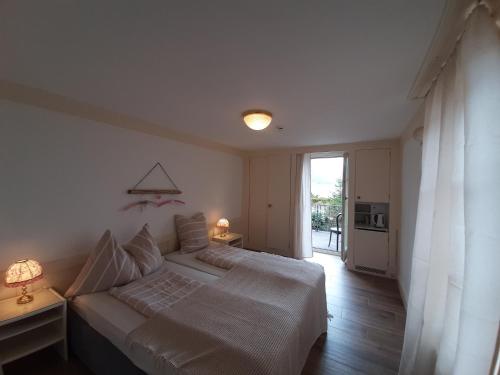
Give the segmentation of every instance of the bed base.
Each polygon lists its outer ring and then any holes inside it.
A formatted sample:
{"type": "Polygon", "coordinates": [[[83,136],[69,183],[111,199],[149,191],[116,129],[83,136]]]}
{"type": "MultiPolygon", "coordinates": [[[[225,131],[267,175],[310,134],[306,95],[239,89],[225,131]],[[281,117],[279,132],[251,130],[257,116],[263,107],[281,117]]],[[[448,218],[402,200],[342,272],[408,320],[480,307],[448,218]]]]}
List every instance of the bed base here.
{"type": "Polygon", "coordinates": [[[89,325],[82,317],[70,307],[68,310],[68,321],[69,347],[73,354],[77,357],[96,375],[108,375],[112,374],[129,375],[144,375],[146,373],[133,364],[131,360],[124,354],[106,338],[89,325]]]}

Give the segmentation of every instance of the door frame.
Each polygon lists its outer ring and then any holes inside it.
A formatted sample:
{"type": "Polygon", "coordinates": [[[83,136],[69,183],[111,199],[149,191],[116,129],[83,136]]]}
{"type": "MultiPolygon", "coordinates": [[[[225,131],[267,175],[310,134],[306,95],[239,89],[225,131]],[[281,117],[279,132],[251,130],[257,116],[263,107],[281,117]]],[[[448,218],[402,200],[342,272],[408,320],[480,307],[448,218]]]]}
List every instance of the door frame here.
{"type": "Polygon", "coordinates": [[[345,160],[343,161],[342,190],[342,233],[340,241],[340,255],[341,259],[345,262],[347,258],[347,246],[348,242],[345,237],[348,219],[349,218],[345,214],[348,210],[348,198],[347,191],[349,187],[348,178],[349,178],[348,163],[348,153],[344,151],[328,151],[324,152],[314,152],[310,153],[311,157],[311,160],[315,159],[328,158],[342,158],[345,160]]]}

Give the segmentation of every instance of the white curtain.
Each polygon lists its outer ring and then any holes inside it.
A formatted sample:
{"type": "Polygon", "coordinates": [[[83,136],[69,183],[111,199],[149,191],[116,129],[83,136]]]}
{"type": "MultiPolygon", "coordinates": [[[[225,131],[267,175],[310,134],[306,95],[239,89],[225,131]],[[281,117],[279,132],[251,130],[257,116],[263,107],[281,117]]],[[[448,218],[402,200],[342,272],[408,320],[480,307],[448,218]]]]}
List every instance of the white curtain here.
{"type": "Polygon", "coordinates": [[[422,173],[413,256],[411,282],[404,344],[399,374],[488,374],[492,364],[500,322],[500,31],[484,6],[479,6],[470,15],[463,38],[439,77],[432,91],[427,98],[422,161],[422,173]]]}
{"type": "Polygon", "coordinates": [[[301,259],[313,256],[312,245],[311,207],[311,154],[298,154],[296,157],[296,163],[294,197],[294,216],[293,253],[295,258],[301,259]]]}

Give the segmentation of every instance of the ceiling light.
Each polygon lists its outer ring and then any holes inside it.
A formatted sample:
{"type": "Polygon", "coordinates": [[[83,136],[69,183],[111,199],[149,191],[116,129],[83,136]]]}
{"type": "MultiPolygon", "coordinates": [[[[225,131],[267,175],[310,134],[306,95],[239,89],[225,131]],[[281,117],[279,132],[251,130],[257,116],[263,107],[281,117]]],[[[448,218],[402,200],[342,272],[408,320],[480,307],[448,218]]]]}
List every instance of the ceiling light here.
{"type": "Polygon", "coordinates": [[[262,130],[268,127],[272,120],[272,113],[264,110],[251,110],[245,112],[242,114],[245,124],[250,128],[254,130],[262,130]]]}

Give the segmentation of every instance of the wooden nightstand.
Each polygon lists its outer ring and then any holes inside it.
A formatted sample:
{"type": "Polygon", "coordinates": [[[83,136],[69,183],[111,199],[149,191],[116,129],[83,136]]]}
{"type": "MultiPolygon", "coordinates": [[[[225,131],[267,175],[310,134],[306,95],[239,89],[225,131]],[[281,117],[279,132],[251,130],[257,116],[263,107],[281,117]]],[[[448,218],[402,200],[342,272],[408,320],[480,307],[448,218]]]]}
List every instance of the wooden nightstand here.
{"type": "Polygon", "coordinates": [[[34,300],[28,304],[19,305],[16,301],[17,297],[6,299],[0,301],[0,375],[3,375],[3,365],[50,346],[55,345],[62,357],[67,360],[68,356],[66,338],[66,300],[52,289],[41,289],[32,293],[34,300]]]}
{"type": "Polygon", "coordinates": [[[212,241],[223,243],[230,246],[241,248],[243,248],[243,237],[241,234],[233,233],[226,233],[225,236],[218,235],[213,237],[212,236],[212,241]]]}

